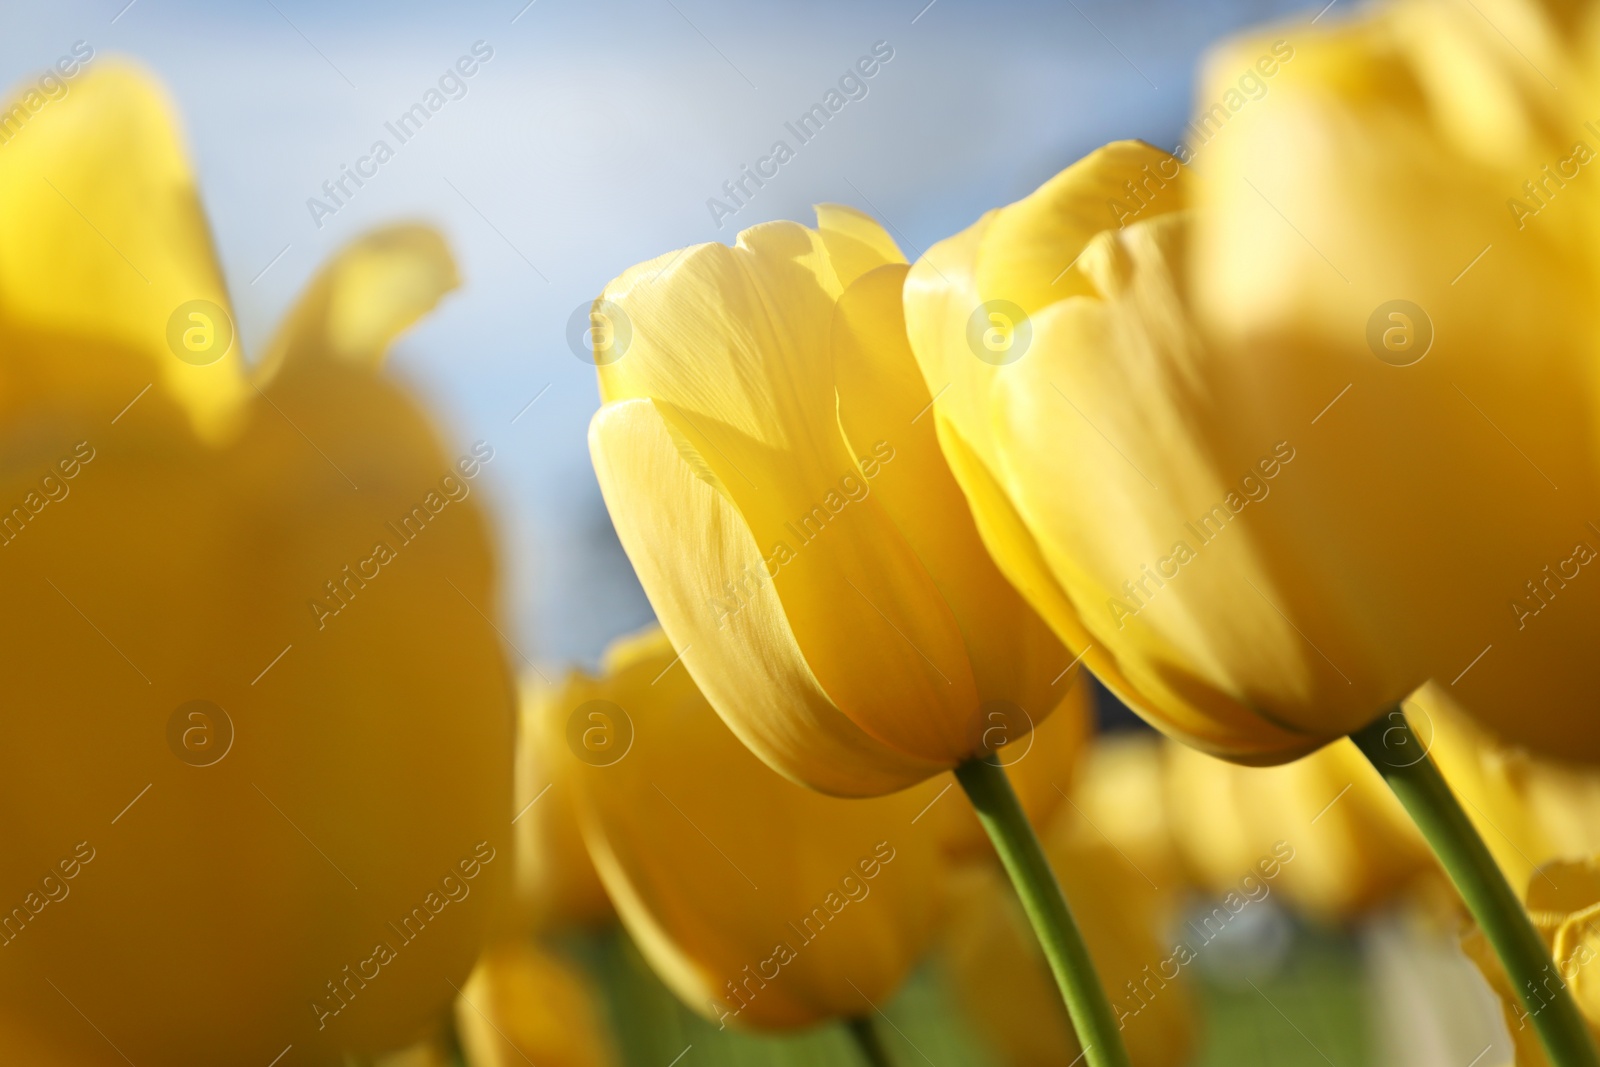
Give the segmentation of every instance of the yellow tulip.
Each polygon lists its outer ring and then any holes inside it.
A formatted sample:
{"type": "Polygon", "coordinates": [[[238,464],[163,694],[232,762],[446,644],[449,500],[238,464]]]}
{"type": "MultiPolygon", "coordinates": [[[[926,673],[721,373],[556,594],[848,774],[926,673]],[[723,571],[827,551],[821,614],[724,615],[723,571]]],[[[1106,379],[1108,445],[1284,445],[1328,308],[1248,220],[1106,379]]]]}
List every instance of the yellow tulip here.
{"type": "Polygon", "coordinates": [[[1232,890],[1267,857],[1277,858],[1278,875],[1264,883],[1301,911],[1324,920],[1346,919],[1386,904],[1409,890],[1430,891],[1438,869],[1423,839],[1387,785],[1351,741],[1341,740],[1291,764],[1262,768],[1233,765],[1180,745],[1168,746],[1166,796],[1174,831],[1192,876],[1206,890],[1220,896],[1232,890]]]}
{"type": "Polygon", "coordinates": [[[1477,726],[1456,703],[1448,687],[1429,685],[1408,700],[1407,712],[1426,734],[1431,754],[1514,889],[1521,892],[1531,886],[1538,868],[1557,859],[1600,854],[1600,774],[1585,765],[1566,765],[1531,755],[1523,749],[1505,745],[1477,726]]]}
{"type": "MultiPolygon", "coordinates": [[[[1592,295],[1600,281],[1600,181],[1593,172],[1600,153],[1592,6],[1512,0],[1401,0],[1349,21],[1329,20],[1231,44],[1209,60],[1194,127],[1194,239],[1189,270],[1196,316],[1211,345],[1207,384],[1232,440],[1290,439],[1299,457],[1283,477],[1283,499],[1262,505],[1263,539],[1296,546],[1298,602],[1355,628],[1376,648],[1399,651],[1410,666],[1395,678],[1409,687],[1434,678],[1499,734],[1562,758],[1600,759],[1600,721],[1592,713],[1600,585],[1587,571],[1600,552],[1592,404],[1600,355],[1592,295]],[[1216,107],[1260,61],[1275,73],[1236,111],[1216,107]]],[[[1353,677],[1362,665],[1318,618],[1283,605],[1330,658],[1353,677]]]]}
{"type": "MultiPolygon", "coordinates": [[[[1105,981],[1133,1067],[1178,1067],[1189,1062],[1195,1045],[1195,1007],[1188,983],[1164,939],[1181,889],[1177,881],[1155,886],[1117,848],[1069,808],[1061,811],[1047,833],[1047,855],[1082,926],[1097,971],[1105,981]]],[[[970,863],[949,876],[949,898],[940,943],[941,955],[962,1004],[987,1042],[1015,1067],[1075,1063],[1081,1048],[1015,894],[992,864],[970,863]]]]}
{"type": "MultiPolygon", "coordinates": [[[[1011,578],[1086,664],[1159,728],[1205,751],[1246,763],[1284,762],[1366,724],[1430,678],[1458,679],[1492,637],[1487,611],[1511,616],[1480,577],[1506,560],[1529,567],[1533,543],[1551,542],[1550,508],[1529,504],[1504,513],[1541,515],[1541,521],[1427,527],[1426,542],[1411,536],[1422,516],[1396,529],[1388,502],[1395,471],[1432,446],[1377,445],[1365,419],[1348,422],[1348,440],[1331,446],[1317,406],[1306,403],[1344,361],[1298,353],[1273,359],[1260,346],[1201,336],[1191,307],[1189,279],[1215,281],[1203,255],[1190,266],[1189,232],[1211,216],[1192,204],[1196,188],[1211,188],[1167,153],[1136,143],[1112,144],[1083,159],[1020,202],[991,213],[963,234],[937,245],[912,270],[906,289],[908,332],[931,391],[946,452],[979,517],[986,541],[1011,578]],[[971,323],[1011,314],[1009,348],[1002,358],[974,343],[971,323]],[[1521,550],[1500,536],[1500,526],[1517,526],[1521,550]],[[1447,541],[1437,555],[1453,562],[1418,559],[1447,541]],[[1405,455],[1380,463],[1387,447],[1405,455]]],[[[1438,463],[1399,490],[1411,509],[1484,501],[1439,488],[1477,481],[1489,461],[1462,462],[1453,424],[1439,433],[1438,463]]],[[[1538,644],[1555,658],[1539,685],[1591,658],[1566,645],[1538,644]]],[[[1237,131],[1231,126],[1206,147],[1218,169],[1237,131]]],[[[1383,420],[1406,440],[1417,437],[1415,417],[1383,420]]],[[[1496,688],[1493,703],[1504,710],[1523,705],[1496,688]]],[[[1239,287],[1227,307],[1259,304],[1239,287]]],[[[1594,497],[1575,480],[1575,508],[1594,497]]],[[[1525,663],[1505,678],[1530,677],[1525,663]]]]}
{"type": "MultiPolygon", "coordinates": [[[[1135,868],[1160,887],[1180,884],[1184,877],[1175,826],[1176,820],[1167,799],[1169,787],[1168,746],[1160,736],[1142,731],[1098,735],[1085,750],[1071,791],[1075,814],[1117,848],[1135,868]]],[[[1058,818],[1065,820],[1070,816],[1063,812],[1058,818]]]]}
{"type": "Polygon", "coordinates": [[[1041,723],[1063,696],[1057,683],[1073,661],[992,564],[939,449],[928,408],[932,400],[907,346],[900,307],[905,260],[880,226],[850,209],[823,206],[817,230],[782,221],[746,229],[733,247],[704,244],[634,267],[609,285],[594,310],[613,326],[598,369],[603,403],[590,428],[591,452],[609,511],[662,625],[714,707],[743,741],[779,772],[824,792],[855,796],[887,794],[950,768],[991,748],[990,713],[1041,723]]]}
{"type": "Polygon", "coordinates": [[[495,575],[485,520],[469,491],[489,451],[459,462],[443,450],[418,403],[381,371],[388,344],[456,284],[453,262],[437,233],[413,226],[379,231],[347,247],[318,275],[256,372],[246,370],[192,179],[164,97],[141,73],[98,64],[0,149],[0,508],[0,585],[12,609],[0,621],[10,713],[0,795],[10,828],[0,894],[0,1060],[145,1065],[265,1063],[292,1045],[294,1064],[330,1064],[411,1042],[443,1014],[473,963],[504,870],[510,806],[511,679],[493,625],[495,575]]]}
{"type": "Polygon", "coordinates": [[[933,247],[914,265],[904,289],[908,334],[935,403],[939,437],[997,561],[1072,650],[1121,698],[1164,731],[1206,751],[1247,763],[1291,760],[1364,723],[1405,692],[1391,666],[1358,629],[1339,627],[1340,616],[1302,598],[1306,584],[1282,549],[1255,534],[1259,514],[1288,505],[1299,434],[1267,435],[1242,447],[1220,440],[1207,383],[1208,358],[1190,326],[1180,275],[1190,178],[1171,156],[1145,145],[1125,141],[1094,152],[1016,204],[989,213],[968,230],[933,247]],[[1119,229],[1107,202],[1127,193],[1125,181],[1157,190],[1142,214],[1119,229]]]}
{"type": "Polygon", "coordinates": [[[1591,963],[1600,958],[1600,857],[1554,861],[1543,867],[1529,883],[1525,900],[1534,925],[1552,955],[1531,1006],[1520,1002],[1506,973],[1480,930],[1472,929],[1462,937],[1462,946],[1500,999],[1507,1025],[1516,1046],[1516,1067],[1548,1067],[1549,1062],[1532,1026],[1532,1016],[1542,1009],[1556,989],[1569,987],[1592,1035],[1600,1041],[1600,979],[1591,963]]]}
{"type": "Polygon", "coordinates": [[[454,1067],[454,1062],[450,1052],[444,1041],[438,1038],[431,1038],[400,1050],[382,1055],[374,1060],[374,1067],[454,1067]]]}
{"type": "Polygon", "coordinates": [[[553,685],[532,676],[523,681],[518,721],[513,827],[514,833],[514,881],[509,920],[504,930],[510,936],[552,932],[573,926],[597,926],[614,918],[614,911],[585,848],[576,820],[568,763],[548,750],[543,725],[548,716],[572,710],[587,699],[588,681],[580,676],[569,679],[565,685],[553,685]]]}
{"type": "Polygon", "coordinates": [[[840,1017],[865,1015],[887,1000],[921,955],[931,933],[939,866],[938,827],[913,822],[935,794],[934,783],[887,798],[846,801],[819,794],[778,776],[745,748],[710,708],[659,629],[615,644],[607,655],[604,676],[574,686],[586,699],[545,722],[554,746],[565,746],[579,820],[589,852],[623,923],[657,974],[689,1007],[724,1026],[786,1029],[840,1017]]]}
{"type": "Polygon", "coordinates": [[[583,973],[551,952],[530,944],[503,945],[486,952],[456,1001],[455,1016],[467,1067],[512,1067],[529,1063],[545,1067],[606,1067],[618,1061],[594,990],[583,973]]]}

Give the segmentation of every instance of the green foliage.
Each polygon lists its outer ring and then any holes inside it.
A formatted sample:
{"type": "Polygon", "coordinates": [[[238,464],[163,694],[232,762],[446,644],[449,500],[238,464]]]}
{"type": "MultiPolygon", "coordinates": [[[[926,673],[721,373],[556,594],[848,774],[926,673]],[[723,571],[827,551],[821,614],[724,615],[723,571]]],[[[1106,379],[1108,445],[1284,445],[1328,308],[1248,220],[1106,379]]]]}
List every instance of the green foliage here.
{"type": "Polygon", "coordinates": [[[1371,1062],[1371,1040],[1361,955],[1353,939],[1337,933],[1301,927],[1285,964],[1269,978],[1256,979],[1254,986],[1241,979],[1224,983],[1202,972],[1198,992],[1206,1030],[1196,1067],[1351,1067],[1371,1062]]]}
{"type": "MultiPolygon", "coordinates": [[[[1337,933],[1300,928],[1289,956],[1277,972],[1245,981],[1196,972],[1197,996],[1204,1015],[1204,1041],[1194,1067],[1352,1067],[1369,1061],[1369,1033],[1361,957],[1353,939],[1337,933]]],[[[779,1037],[719,1029],[687,1009],[657,980],[625,933],[614,931],[565,939],[561,945],[587,968],[604,991],[607,1012],[625,1067],[836,1067],[863,1064],[862,1056],[844,1026],[830,1025],[779,1037]]],[[[880,1015],[865,1004],[891,1060],[900,1067],[1010,1067],[989,1055],[935,968],[922,967],[880,1015]]]]}

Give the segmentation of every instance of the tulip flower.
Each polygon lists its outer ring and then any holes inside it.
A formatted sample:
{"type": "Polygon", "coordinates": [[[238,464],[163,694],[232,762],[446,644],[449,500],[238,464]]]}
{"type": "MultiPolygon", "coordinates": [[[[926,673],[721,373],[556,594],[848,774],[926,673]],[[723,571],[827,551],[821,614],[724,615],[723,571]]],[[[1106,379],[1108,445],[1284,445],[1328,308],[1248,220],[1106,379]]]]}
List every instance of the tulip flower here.
{"type": "Polygon", "coordinates": [[[457,458],[442,447],[421,405],[381,368],[388,345],[457,283],[453,262],[439,235],[414,225],[381,230],[349,244],[317,276],[254,371],[245,363],[187,159],[162,92],[130,68],[97,63],[0,150],[0,443],[0,584],[12,609],[0,623],[9,716],[0,797],[10,830],[0,893],[0,1060],[19,1063],[265,1063],[292,1044],[292,1063],[333,1065],[409,1043],[443,1014],[476,957],[503,872],[510,803],[511,679],[493,623],[495,567],[473,480],[493,451],[457,458]]]}
{"type": "Polygon", "coordinates": [[[901,304],[907,267],[895,243],[874,221],[850,209],[820,206],[816,230],[781,221],[746,229],[732,248],[710,243],[637,266],[611,283],[594,306],[600,386],[603,405],[589,428],[594,468],[618,533],[666,633],[712,706],[753,752],[788,777],[824,792],[848,796],[881,796],[953,768],[1045,935],[1055,971],[1090,1053],[1089,1067],[1124,1061],[1104,996],[1087,976],[1092,965],[1047,863],[993,749],[1043,721],[1063,698],[1057,686],[1075,663],[993,563],[927,416],[936,399],[922,382],[908,344],[901,304]]]}
{"type": "Polygon", "coordinates": [[[467,1067],[509,1067],[531,1063],[546,1067],[609,1067],[617,1061],[594,990],[582,972],[550,951],[530,944],[506,944],[487,951],[456,1000],[455,1017],[467,1067]]]}
{"type": "Polygon", "coordinates": [[[570,680],[575,706],[547,705],[544,740],[550,759],[565,758],[585,843],[623,924],[662,981],[690,1008],[724,1027],[789,1029],[865,1014],[888,999],[920,957],[931,936],[940,860],[937,827],[912,823],[935,794],[932,784],[890,797],[853,801],[823,796],[780,777],[744,747],[715,714],[658,628],[616,643],[607,653],[603,676],[570,680]]]}
{"type": "Polygon", "coordinates": [[[705,244],[634,267],[609,285],[595,307],[628,322],[632,340],[621,356],[598,367],[603,403],[589,430],[594,465],[614,523],[664,629],[712,704],[741,738],[780,773],[825,792],[856,797],[893,792],[989,751],[987,710],[1014,707],[1039,724],[1063,697],[1055,683],[1072,660],[993,565],[940,451],[927,409],[931,400],[906,343],[899,305],[905,260],[886,232],[849,208],[818,207],[819,229],[774,222],[743,231],[734,247],[705,244]]]}
{"type": "Polygon", "coordinates": [[[1365,655],[1362,634],[1317,627],[1315,648],[1302,636],[1307,624],[1283,553],[1254,534],[1254,521],[1293,486],[1297,445],[1285,435],[1227,451],[1216,441],[1205,383],[1206,360],[1187,318],[1177,272],[1186,229],[1185,198],[1190,178],[1169,155],[1148,146],[1121,142],[1092,153],[1022,201],[987,215],[964,233],[934,246],[912,269],[905,292],[908,332],[930,391],[940,439],[997,561],[1067,643],[1120,698],[1168,733],[1214,754],[1256,763],[1290,760],[1366,722],[1405,692],[1390,683],[1388,665],[1365,655]],[[1145,183],[1157,192],[1138,220],[1117,229],[1105,201],[1126,194],[1124,182],[1145,183]],[[1001,335],[1006,354],[998,358],[972,336],[977,325],[1001,335]]]}
{"type": "Polygon", "coordinates": [[[1592,964],[1600,955],[1600,856],[1556,861],[1544,865],[1529,882],[1526,899],[1535,926],[1551,954],[1533,990],[1516,989],[1481,930],[1472,929],[1462,937],[1462,947],[1487,980],[1501,1002],[1507,1026],[1515,1043],[1517,1067],[1550,1067],[1533,1025],[1539,1014],[1551,1007],[1559,990],[1572,990],[1591,1035],[1600,1041],[1600,981],[1592,964]]]}
{"type": "Polygon", "coordinates": [[[1591,393],[1599,354],[1592,296],[1600,276],[1594,233],[1600,222],[1600,187],[1591,172],[1600,148],[1592,52],[1594,8],[1520,0],[1463,5],[1441,0],[1377,5],[1363,18],[1254,35],[1219,50],[1206,64],[1194,134],[1193,229],[1190,268],[1195,318],[1208,343],[1207,390],[1226,412],[1213,423],[1235,442],[1287,439],[1298,457],[1253,526],[1263,540],[1295,550],[1283,567],[1299,591],[1276,601],[1356,684],[1332,680],[1339,704],[1362,689],[1363,653],[1336,635],[1341,627],[1363,636],[1366,648],[1400,658],[1389,699],[1432,678],[1500,736],[1562,759],[1600,760],[1600,721],[1593,713],[1600,583],[1588,580],[1589,563],[1600,555],[1600,470],[1594,462],[1591,393]],[[1220,118],[1205,111],[1261,59],[1275,71],[1263,96],[1220,118]]]}

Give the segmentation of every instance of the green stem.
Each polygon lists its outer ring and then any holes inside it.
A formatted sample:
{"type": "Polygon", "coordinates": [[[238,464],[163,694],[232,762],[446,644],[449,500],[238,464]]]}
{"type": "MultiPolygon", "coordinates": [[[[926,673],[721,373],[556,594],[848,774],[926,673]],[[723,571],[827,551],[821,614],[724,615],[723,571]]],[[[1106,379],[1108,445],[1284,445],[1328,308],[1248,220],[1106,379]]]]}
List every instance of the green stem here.
{"type": "Polygon", "coordinates": [[[1525,1007],[1553,1067],[1600,1067],[1600,1056],[1582,1016],[1524,908],[1449,787],[1398,707],[1350,736],[1390,786],[1431,847],[1498,956],[1525,1007]]]}
{"type": "Polygon", "coordinates": [[[954,770],[1003,863],[1046,956],[1083,1049],[1086,1067],[1129,1067],[1130,1063],[1108,1000],[1097,977],[1090,955],[1058,882],[1002,767],[986,758],[974,758],[954,770]]]}
{"type": "Polygon", "coordinates": [[[847,1028],[869,1067],[892,1067],[893,1062],[889,1056],[878,1031],[870,1017],[857,1016],[846,1019],[847,1028]]]}

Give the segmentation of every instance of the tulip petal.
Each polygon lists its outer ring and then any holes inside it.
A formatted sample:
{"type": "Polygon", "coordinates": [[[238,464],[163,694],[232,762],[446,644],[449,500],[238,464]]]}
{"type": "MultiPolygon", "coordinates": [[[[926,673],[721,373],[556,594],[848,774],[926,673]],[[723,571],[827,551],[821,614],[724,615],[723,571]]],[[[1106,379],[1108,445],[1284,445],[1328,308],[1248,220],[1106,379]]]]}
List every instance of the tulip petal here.
{"type": "Polygon", "coordinates": [[[845,291],[836,308],[832,336],[840,422],[857,455],[866,456],[893,441],[893,463],[866,465],[865,489],[875,494],[935,583],[958,623],[975,670],[979,699],[1017,704],[1031,724],[1041,723],[1064,697],[1065,686],[1054,686],[1073,658],[995,565],[979,534],[971,510],[941,450],[931,411],[932,400],[906,338],[902,294],[907,267],[894,263],[861,276],[845,291]]]}
{"type": "Polygon", "coordinates": [[[1139,141],[1121,141],[1106,145],[1055,176],[1035,192],[994,215],[978,251],[975,267],[977,291],[987,300],[1003,299],[1015,303],[1030,315],[1059,300],[1094,291],[1090,279],[1072,268],[1096,233],[1126,225],[1130,218],[1150,219],[1182,208],[1185,177],[1178,162],[1169,154],[1139,141]]]}
{"type": "Polygon", "coordinates": [[[581,970],[547,950],[526,943],[496,946],[484,953],[456,1001],[454,1014],[463,1051],[472,1067],[514,1067],[524,1064],[558,1067],[608,1067],[616,1062],[597,992],[581,970]]]}
{"type": "Polygon", "coordinates": [[[912,757],[881,743],[841,713],[807,663],[750,527],[709,477],[709,466],[681,434],[674,434],[654,401],[639,399],[606,405],[596,415],[590,429],[591,451],[600,485],[620,538],[650,597],[663,628],[709,699],[740,738],[773,767],[798,782],[837,795],[870,795],[896,791],[942,769],[941,764],[912,757]]]}
{"type": "MultiPolygon", "coordinates": [[[[1053,306],[1032,320],[1039,356],[1018,362],[997,384],[992,420],[1002,450],[1002,478],[1012,489],[1089,633],[1115,653],[1135,686],[1172,711],[1186,704],[1208,722],[1254,732],[1263,716],[1284,725],[1305,747],[1312,737],[1333,738],[1369,719],[1385,694],[1357,671],[1367,661],[1343,643],[1348,631],[1320,626],[1312,637],[1284,620],[1293,594],[1250,522],[1267,505],[1253,456],[1216,457],[1204,431],[1205,398],[1194,394],[1201,356],[1173,304],[1161,223],[1130,225],[1119,242],[1100,239],[1085,255],[1102,299],[1078,298],[1053,306]],[[1038,456],[1060,457],[1054,465],[1039,464],[1038,456]]],[[[1275,441],[1267,437],[1255,448],[1272,460],[1275,441]]],[[[1281,440],[1277,461],[1294,452],[1281,440]]]]}
{"type": "Polygon", "coordinates": [[[591,927],[610,922],[615,916],[579,835],[566,761],[548,749],[544,720],[552,714],[564,717],[590,697],[586,688],[569,679],[565,685],[551,685],[538,678],[526,678],[521,685],[514,778],[514,877],[512,901],[502,921],[506,937],[546,934],[572,927],[591,927]]]}
{"type": "Polygon", "coordinates": [[[834,204],[820,204],[815,207],[818,223],[817,231],[842,287],[848,287],[862,275],[881,266],[906,263],[904,255],[888,233],[871,217],[851,207],[834,204]]]}
{"type": "MultiPolygon", "coordinates": [[[[939,390],[939,434],[992,553],[1062,638],[1110,687],[1160,728],[1206,750],[1247,762],[1270,762],[1301,755],[1339,733],[1326,722],[1330,678],[1358,724],[1374,709],[1304,637],[1287,624],[1273,599],[1282,593],[1261,546],[1243,528],[1215,547],[1189,546],[1200,557],[1175,579],[1149,573],[1174,557],[1175,541],[1200,542],[1186,524],[1240,496],[1224,483],[1201,427],[1195,350],[1163,263],[1177,232],[1162,212],[1089,242],[1072,264],[1086,291],[1048,305],[1031,317],[1031,341],[1014,362],[995,365],[967,348],[967,323],[987,293],[978,284],[1003,211],[930,251],[912,270],[906,286],[907,326],[928,387],[939,390]],[[1188,583],[1183,596],[1157,596],[1168,579],[1188,583]],[[1280,707],[1285,686],[1299,703],[1280,707]]],[[[1155,150],[1140,146],[1123,151],[1101,150],[1068,171],[1109,169],[1109,176],[1060,180],[1047,187],[1063,197],[1102,197],[1120,175],[1134,181],[1155,150]]],[[[1060,227],[1072,228],[1095,206],[1057,205],[1060,227]]],[[[1039,200],[1028,214],[1044,227],[1048,205],[1039,200]]],[[[1251,473],[1252,457],[1238,460],[1241,476],[1251,473]]]]}
{"type": "Polygon", "coordinates": [[[10,395],[0,400],[9,408],[91,396],[113,414],[153,379],[187,411],[198,432],[213,439],[221,435],[246,392],[238,337],[222,357],[204,366],[183,361],[169,345],[169,320],[191,301],[206,300],[229,314],[229,301],[184,148],[166,95],[142,72],[123,64],[94,66],[70,81],[67,94],[49,101],[32,88],[8,105],[0,174],[0,328],[10,395]],[[77,338],[81,345],[62,345],[60,338],[77,338]]]}
{"type": "Polygon", "coordinates": [[[397,337],[434,308],[443,296],[460,285],[455,263],[446,240],[433,228],[415,224],[390,226],[365,234],[345,247],[318,273],[278,332],[264,361],[259,378],[270,381],[285,360],[323,360],[377,370],[397,337]]]}

